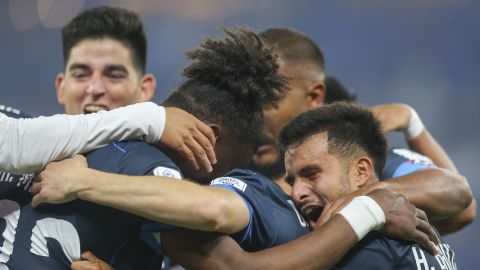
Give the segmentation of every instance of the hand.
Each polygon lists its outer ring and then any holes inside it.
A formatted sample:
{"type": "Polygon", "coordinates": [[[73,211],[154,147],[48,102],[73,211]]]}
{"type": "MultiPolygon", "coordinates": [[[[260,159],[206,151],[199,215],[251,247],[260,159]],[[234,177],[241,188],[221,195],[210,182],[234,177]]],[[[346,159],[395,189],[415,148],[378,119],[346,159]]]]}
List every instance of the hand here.
{"type": "Polygon", "coordinates": [[[318,229],[326,223],[335,215],[345,207],[345,206],[356,196],[352,194],[348,194],[338,198],[334,201],[327,204],[322,212],[322,213],[317,221],[317,222],[314,229],[318,229]]]}
{"type": "Polygon", "coordinates": [[[198,170],[201,166],[209,172],[213,170],[211,165],[217,163],[214,148],[216,140],[213,132],[211,128],[190,114],[180,109],[171,107],[172,108],[165,108],[166,114],[166,122],[164,132],[159,143],[161,146],[166,147],[180,154],[186,159],[198,170]]]}
{"type": "Polygon", "coordinates": [[[74,157],[57,162],[52,162],[46,166],[46,167],[37,177],[31,189],[31,193],[35,195],[32,200],[32,206],[37,207],[41,202],[56,203],[63,203],[71,201],[77,198],[75,194],[72,192],[70,186],[77,180],[73,179],[77,172],[76,169],[87,168],[86,158],[81,155],[76,155],[74,157]]]}
{"type": "Polygon", "coordinates": [[[84,259],[80,261],[76,261],[71,264],[71,269],[74,270],[114,270],[112,267],[105,262],[99,259],[94,255],[90,252],[89,251],[82,253],[81,257],[84,259]]]}
{"type": "Polygon", "coordinates": [[[324,209],[316,224],[314,230],[320,227],[329,221],[333,216],[337,214],[355,197],[369,194],[370,192],[376,189],[381,188],[385,184],[382,182],[378,182],[373,184],[367,185],[351,193],[338,198],[334,201],[327,204],[324,209]]]}
{"type": "Polygon", "coordinates": [[[386,219],[386,222],[380,232],[390,237],[416,242],[432,254],[437,254],[438,250],[435,244],[440,244],[438,237],[432,228],[424,211],[418,209],[409,202],[406,197],[397,193],[384,189],[377,189],[368,194],[368,195],[378,203],[384,211],[386,219]]]}
{"type": "Polygon", "coordinates": [[[370,109],[376,118],[380,123],[382,131],[386,132],[395,131],[404,131],[408,126],[411,114],[411,107],[405,104],[396,103],[398,104],[385,104],[371,107],[370,109]]]}

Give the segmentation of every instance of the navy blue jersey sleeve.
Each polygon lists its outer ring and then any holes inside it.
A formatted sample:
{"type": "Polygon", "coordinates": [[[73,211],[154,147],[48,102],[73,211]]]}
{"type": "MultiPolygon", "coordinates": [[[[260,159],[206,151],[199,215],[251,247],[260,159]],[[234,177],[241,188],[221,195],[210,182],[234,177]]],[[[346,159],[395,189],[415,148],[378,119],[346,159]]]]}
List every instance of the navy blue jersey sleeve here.
{"type": "Polygon", "coordinates": [[[309,232],[307,225],[303,218],[298,212],[290,198],[275,184],[265,177],[257,173],[250,171],[237,169],[232,171],[225,176],[216,179],[211,182],[211,185],[226,188],[241,196],[249,210],[251,218],[247,227],[232,236],[246,251],[255,251],[285,243],[309,232]]]}
{"type": "Polygon", "coordinates": [[[397,148],[389,149],[386,162],[381,179],[386,179],[398,177],[412,173],[421,170],[428,168],[434,167],[433,161],[427,157],[412,151],[408,149],[397,148]]]}

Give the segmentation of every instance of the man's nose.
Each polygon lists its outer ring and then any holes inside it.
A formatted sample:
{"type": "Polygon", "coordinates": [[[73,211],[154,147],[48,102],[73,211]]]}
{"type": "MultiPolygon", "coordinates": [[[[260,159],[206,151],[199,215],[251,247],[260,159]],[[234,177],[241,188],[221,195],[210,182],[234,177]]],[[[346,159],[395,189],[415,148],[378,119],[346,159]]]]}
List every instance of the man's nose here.
{"type": "Polygon", "coordinates": [[[105,92],[106,91],[104,83],[100,75],[94,75],[87,89],[87,93],[96,96],[103,95],[105,92]]]}
{"type": "Polygon", "coordinates": [[[293,183],[292,192],[292,199],[293,199],[295,203],[299,204],[304,200],[308,198],[311,193],[311,189],[309,187],[304,181],[295,179],[293,183]]]}

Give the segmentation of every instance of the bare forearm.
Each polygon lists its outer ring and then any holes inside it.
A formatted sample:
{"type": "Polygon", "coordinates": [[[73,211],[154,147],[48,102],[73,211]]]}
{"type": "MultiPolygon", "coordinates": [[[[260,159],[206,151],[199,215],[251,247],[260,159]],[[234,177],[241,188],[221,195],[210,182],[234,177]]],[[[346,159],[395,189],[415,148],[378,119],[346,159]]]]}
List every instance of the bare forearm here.
{"type": "Polygon", "coordinates": [[[430,158],[434,163],[437,167],[448,169],[455,172],[458,172],[456,166],[446,152],[441,146],[429,132],[426,127],[419,135],[413,138],[407,139],[407,143],[412,150],[417,152],[430,158]]]}
{"type": "MultiPolygon", "coordinates": [[[[447,153],[429,132],[426,127],[421,134],[415,137],[407,140],[409,147],[413,150],[430,158],[436,166],[450,170],[454,172],[458,172],[457,168],[447,153]]],[[[476,216],[476,200],[473,198],[472,202],[461,212],[449,218],[435,222],[435,226],[442,235],[455,232],[461,229],[472,222],[476,216]]]]}
{"type": "Polygon", "coordinates": [[[432,220],[438,220],[450,217],[459,213],[467,207],[472,202],[472,194],[468,184],[463,176],[448,170],[442,169],[428,169],[414,173],[375,184],[404,195],[417,207],[424,210],[432,220]]]}
{"type": "MultiPolygon", "coordinates": [[[[225,193],[217,192],[210,188],[200,186],[191,182],[156,176],[129,176],[110,174],[87,169],[78,174],[79,179],[74,186],[75,191],[81,199],[126,211],[140,216],[160,222],[197,230],[216,231],[228,230],[231,228],[222,226],[220,217],[222,213],[220,209],[225,193]]],[[[229,200],[233,205],[236,201],[229,200]]]]}
{"type": "Polygon", "coordinates": [[[345,219],[339,215],[335,215],[330,221],[320,228],[302,237],[283,245],[250,254],[248,261],[250,264],[248,269],[310,269],[314,270],[329,269],[335,265],[355,244],[358,240],[355,233],[345,219]],[[292,257],[292,250],[296,251],[292,257]]]}
{"type": "Polygon", "coordinates": [[[191,231],[173,231],[162,234],[162,244],[169,257],[188,269],[222,269],[235,270],[274,269],[278,270],[287,269],[329,269],[339,261],[357,241],[357,236],[345,219],[339,215],[335,215],[330,221],[320,228],[302,237],[279,246],[252,253],[243,251],[239,245],[230,237],[214,234],[191,231]]]}

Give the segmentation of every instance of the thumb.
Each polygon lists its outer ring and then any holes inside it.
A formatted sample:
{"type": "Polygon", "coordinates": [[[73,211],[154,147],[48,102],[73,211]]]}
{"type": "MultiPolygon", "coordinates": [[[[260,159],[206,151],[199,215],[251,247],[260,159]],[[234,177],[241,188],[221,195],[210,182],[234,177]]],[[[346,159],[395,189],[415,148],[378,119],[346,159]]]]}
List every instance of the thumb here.
{"type": "Polygon", "coordinates": [[[35,195],[32,199],[31,203],[33,208],[35,208],[39,206],[44,200],[41,195],[41,193],[39,193],[35,195]]]}

